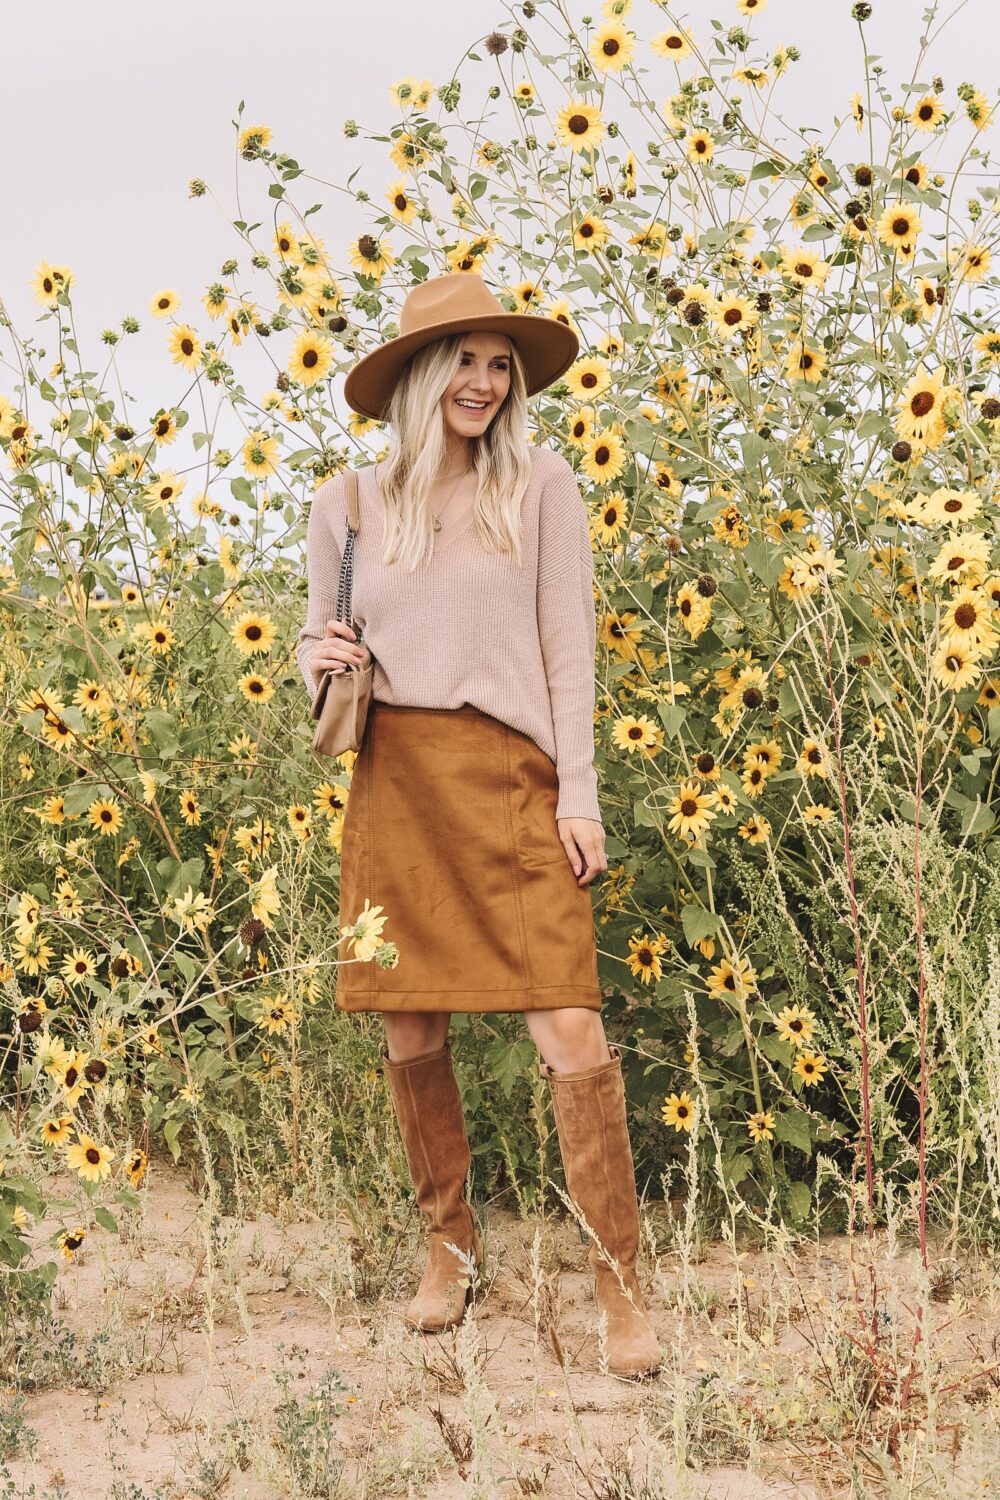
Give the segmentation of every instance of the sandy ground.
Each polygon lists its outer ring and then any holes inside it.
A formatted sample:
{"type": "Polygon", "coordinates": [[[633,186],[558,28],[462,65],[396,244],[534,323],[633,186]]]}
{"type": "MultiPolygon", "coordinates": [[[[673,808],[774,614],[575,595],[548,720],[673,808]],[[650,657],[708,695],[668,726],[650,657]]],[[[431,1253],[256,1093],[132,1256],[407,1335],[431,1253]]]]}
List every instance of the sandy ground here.
{"type": "MultiPolygon", "coordinates": [[[[715,1245],[686,1272],[669,1256],[657,1277],[643,1277],[667,1365],[657,1380],[637,1384],[601,1374],[584,1245],[575,1226],[550,1216],[542,1225],[540,1327],[532,1297],[531,1252],[537,1224],[486,1211],[486,1280],[464,1329],[436,1337],[411,1333],[399,1319],[420,1265],[417,1225],[394,1272],[399,1297],[358,1299],[343,1290],[356,1253],[350,1225],[265,1217],[247,1224],[205,1209],[173,1167],[153,1163],[142,1212],[119,1236],[95,1230],[72,1264],[61,1260],[54,1305],[61,1323],[77,1335],[74,1356],[59,1366],[44,1337],[31,1357],[53,1376],[28,1393],[24,1417],[39,1437],[35,1453],[6,1459],[13,1494],[63,1500],[246,1500],[285,1495],[543,1496],[633,1500],[711,1496],[715,1500],[780,1500],[849,1494],[850,1423],[833,1417],[814,1340],[849,1290],[850,1244],[834,1238],[798,1251],[794,1267],[715,1245]]],[[[995,1494],[980,1432],[995,1431],[1000,1399],[989,1375],[989,1330],[996,1327],[996,1287],[979,1273],[968,1298],[961,1295],[961,1275],[936,1313],[949,1349],[949,1380],[959,1380],[963,1440],[955,1439],[954,1494],[995,1494]]],[[[896,1258],[902,1273],[912,1268],[913,1254],[896,1258]]]]}

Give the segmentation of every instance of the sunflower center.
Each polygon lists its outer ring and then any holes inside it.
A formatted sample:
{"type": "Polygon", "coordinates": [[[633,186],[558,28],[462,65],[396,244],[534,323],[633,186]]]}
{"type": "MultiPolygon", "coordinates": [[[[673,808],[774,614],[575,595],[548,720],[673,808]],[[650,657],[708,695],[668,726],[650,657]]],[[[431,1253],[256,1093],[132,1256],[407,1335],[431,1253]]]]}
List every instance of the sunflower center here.
{"type": "Polygon", "coordinates": [[[575,135],[582,135],[586,134],[589,128],[589,121],[587,117],[581,114],[573,114],[568,121],[568,127],[571,133],[575,135]]]}
{"type": "Polygon", "coordinates": [[[613,57],[619,52],[619,44],[617,39],[609,38],[604,41],[602,48],[604,55],[613,57]]]}
{"type": "Polygon", "coordinates": [[[666,45],[668,49],[679,50],[683,47],[683,39],[677,35],[670,35],[667,40],[666,45]]]}
{"type": "Polygon", "coordinates": [[[681,803],[681,811],[682,815],[689,818],[695,815],[698,810],[698,805],[696,801],[690,798],[685,798],[681,803]]]}
{"type": "Polygon", "coordinates": [[[934,405],[934,396],[932,392],[926,391],[920,391],[911,399],[910,408],[914,416],[921,417],[929,413],[934,405]]]}
{"type": "Polygon", "coordinates": [[[602,445],[595,451],[594,458],[595,462],[599,464],[605,464],[609,462],[610,458],[610,451],[606,446],[602,445]]]}
{"type": "Polygon", "coordinates": [[[740,309],[736,308],[730,308],[725,312],[723,320],[728,326],[735,326],[741,322],[743,315],[740,309]]]}
{"type": "Polygon", "coordinates": [[[892,231],[895,235],[902,236],[908,233],[910,226],[909,220],[904,217],[897,217],[892,222],[892,231]]]}
{"type": "Polygon", "coordinates": [[[977,614],[973,605],[969,604],[965,604],[958,607],[955,611],[954,617],[956,625],[961,629],[966,630],[971,629],[977,621],[977,614]]]}
{"type": "Polygon", "coordinates": [[[808,277],[812,275],[812,267],[807,263],[801,262],[796,264],[794,273],[801,277],[808,277]]]}
{"type": "Polygon", "coordinates": [[[92,1165],[98,1165],[100,1162],[100,1153],[96,1148],[92,1147],[86,1150],[86,1160],[92,1165]]]}

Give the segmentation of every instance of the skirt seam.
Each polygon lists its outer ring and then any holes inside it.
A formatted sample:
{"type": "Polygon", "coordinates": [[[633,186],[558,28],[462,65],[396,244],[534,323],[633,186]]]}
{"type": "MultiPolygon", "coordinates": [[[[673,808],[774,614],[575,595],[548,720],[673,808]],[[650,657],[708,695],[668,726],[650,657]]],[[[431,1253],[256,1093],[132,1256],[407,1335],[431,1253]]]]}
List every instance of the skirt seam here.
{"type": "Polygon", "coordinates": [[[510,754],[509,727],[502,723],[503,802],[511,856],[511,867],[518,924],[518,934],[521,951],[525,990],[531,991],[535,988],[531,974],[519,871],[517,847],[514,831],[510,779],[510,754]]]}

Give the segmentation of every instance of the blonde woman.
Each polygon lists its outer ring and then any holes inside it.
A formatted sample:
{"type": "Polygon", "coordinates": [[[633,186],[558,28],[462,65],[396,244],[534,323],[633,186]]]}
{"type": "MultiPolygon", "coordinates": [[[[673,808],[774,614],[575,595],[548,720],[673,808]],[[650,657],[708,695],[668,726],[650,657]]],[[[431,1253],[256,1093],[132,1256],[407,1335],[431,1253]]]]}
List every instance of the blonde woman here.
{"type": "Polygon", "coordinates": [[[307,531],[308,604],[296,654],[311,694],[323,673],[374,661],[372,700],[341,830],[340,923],[353,923],[367,900],[385,914],[383,936],[399,946],[395,967],[356,961],[341,949],[335,1001],[341,1010],[381,1012],[387,1037],[382,1062],[428,1239],[426,1265],[404,1320],[424,1332],[440,1331],[460,1323],[471,1295],[469,1272],[483,1257],[478,1224],[465,1192],[471,1152],[447,1034],[453,1012],[523,1012],[549,1085],[568,1190],[588,1226],[597,1307],[606,1317],[610,1369],[629,1376],[657,1369],[661,1360],[635,1272],[639,1221],[619,1051],[605,1038],[589,884],[607,865],[593,758],[595,620],[592,553],[586,509],[572,469],[561,453],[527,443],[527,397],[556,381],[579,352],[576,334],[558,319],[506,312],[477,273],[458,272],[426,280],[411,290],[401,310],[400,333],[358,361],[347,376],[345,398],[354,410],[388,424],[396,440],[386,461],[358,470],[360,523],[354,549],[353,628],[336,620],[340,564],[347,533],[346,479],[338,473],[314,494],[307,531]]]}

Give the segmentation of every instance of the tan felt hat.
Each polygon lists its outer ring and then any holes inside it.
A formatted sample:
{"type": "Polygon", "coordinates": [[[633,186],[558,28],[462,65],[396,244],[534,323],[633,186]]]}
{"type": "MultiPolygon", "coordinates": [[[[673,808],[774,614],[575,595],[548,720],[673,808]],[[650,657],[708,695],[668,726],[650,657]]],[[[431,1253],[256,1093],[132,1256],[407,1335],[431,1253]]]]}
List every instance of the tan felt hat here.
{"type": "Polygon", "coordinates": [[[577,334],[562,321],[543,315],[507,312],[477,272],[454,272],[425,280],[411,289],[403,303],[399,317],[400,335],[383,343],[355,363],[345,379],[344,395],[354,412],[382,421],[387,403],[408,359],[420,348],[450,333],[484,331],[506,334],[516,346],[525,369],[528,395],[534,394],[556,381],[570,366],[580,350],[577,334]]]}

